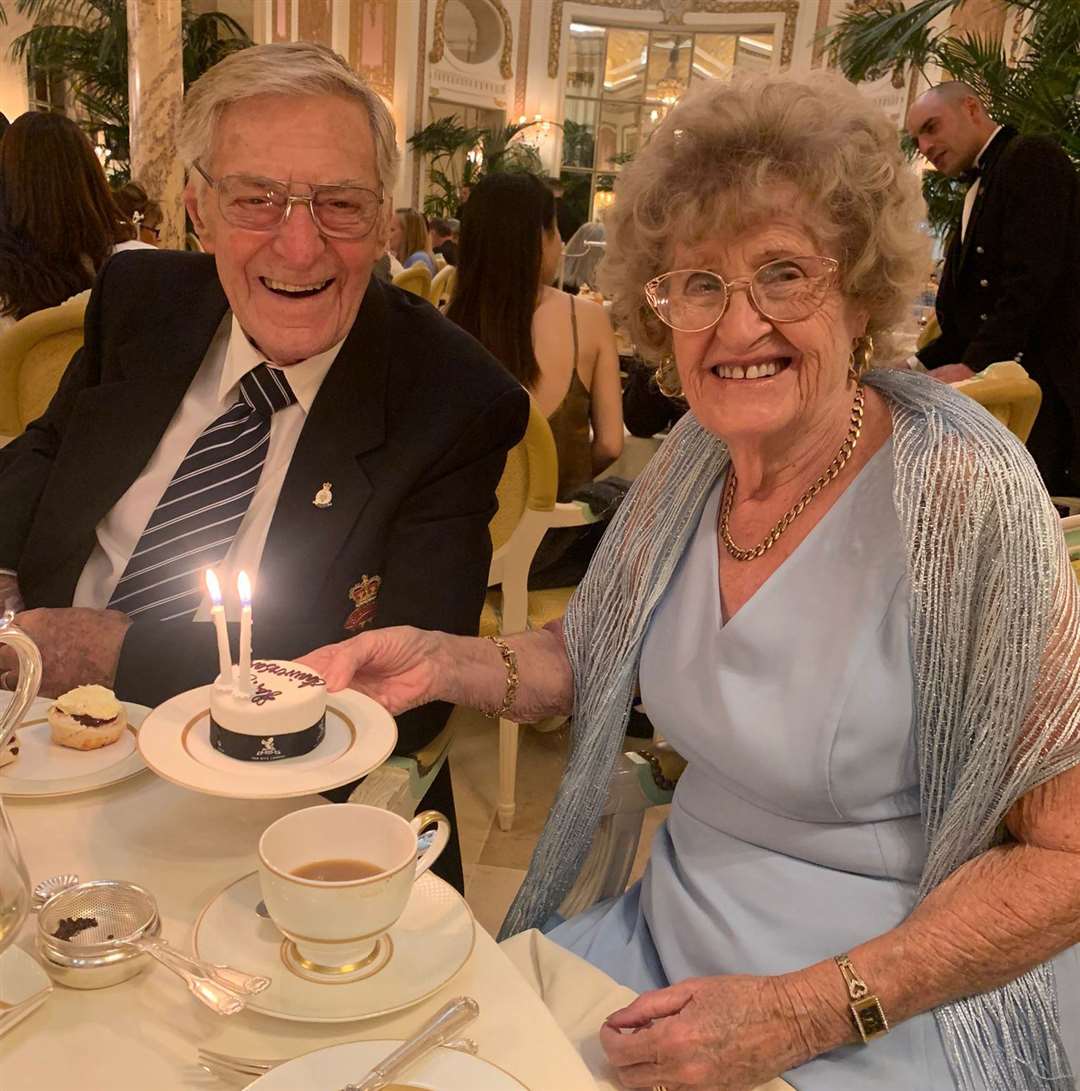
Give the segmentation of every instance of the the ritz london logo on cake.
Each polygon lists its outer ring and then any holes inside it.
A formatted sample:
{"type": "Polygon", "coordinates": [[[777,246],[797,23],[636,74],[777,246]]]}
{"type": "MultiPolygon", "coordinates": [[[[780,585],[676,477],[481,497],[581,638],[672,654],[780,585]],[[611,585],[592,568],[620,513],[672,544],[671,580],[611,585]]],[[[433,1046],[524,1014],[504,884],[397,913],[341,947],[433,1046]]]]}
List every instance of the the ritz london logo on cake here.
{"type": "Polygon", "coordinates": [[[275,743],[275,737],[261,738],[261,748],[256,752],[255,757],[267,757],[280,756],[281,753],[275,743]]]}

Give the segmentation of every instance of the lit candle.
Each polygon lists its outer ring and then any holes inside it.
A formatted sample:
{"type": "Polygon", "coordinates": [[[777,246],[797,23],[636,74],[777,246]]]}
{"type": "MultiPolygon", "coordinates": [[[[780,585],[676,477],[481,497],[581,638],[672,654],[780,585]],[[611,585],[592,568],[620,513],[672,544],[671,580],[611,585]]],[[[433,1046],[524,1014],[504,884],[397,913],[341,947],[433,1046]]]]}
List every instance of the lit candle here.
{"type": "Polygon", "coordinates": [[[215,627],[217,640],[219,659],[219,678],[217,683],[220,687],[231,688],[233,684],[233,671],[228,634],[219,581],[215,571],[207,568],[205,576],[206,585],[212,600],[211,617],[215,627]]]}
{"type": "Polygon", "coordinates": [[[237,691],[240,696],[250,696],[251,692],[252,634],[251,585],[248,575],[240,570],[237,581],[238,591],[241,603],[240,640],[237,691]]]}

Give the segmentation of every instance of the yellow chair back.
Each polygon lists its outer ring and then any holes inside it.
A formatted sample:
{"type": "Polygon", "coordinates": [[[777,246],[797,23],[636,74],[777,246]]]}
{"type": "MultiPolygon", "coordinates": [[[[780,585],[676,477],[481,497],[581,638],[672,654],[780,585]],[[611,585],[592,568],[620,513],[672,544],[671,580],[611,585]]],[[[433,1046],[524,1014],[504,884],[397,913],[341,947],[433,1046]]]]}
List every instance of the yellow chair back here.
{"type": "Polygon", "coordinates": [[[447,264],[432,278],[429,293],[429,301],[441,311],[445,311],[452,297],[456,282],[457,271],[456,267],[447,264]]]}
{"type": "Polygon", "coordinates": [[[398,287],[428,299],[432,279],[429,271],[425,265],[418,263],[403,271],[393,278],[393,284],[398,287]]]}
{"type": "Polygon", "coordinates": [[[530,412],[526,432],[522,440],[509,451],[503,473],[497,488],[498,509],[489,526],[493,549],[496,553],[508,543],[521,522],[526,510],[539,511],[552,511],[555,505],[558,477],[557,452],[549,424],[535,402],[530,398],[530,412]]]}
{"type": "Polygon", "coordinates": [[[977,401],[1026,444],[1041,404],[1042,396],[1040,388],[1019,363],[1008,361],[991,365],[973,378],[954,384],[956,389],[977,401]]]}
{"type": "Polygon", "coordinates": [[[920,350],[940,336],[941,330],[936,315],[931,314],[919,335],[916,342],[916,347],[920,350]]]}
{"type": "Polygon", "coordinates": [[[83,345],[83,319],[89,295],[85,294],[60,305],[31,314],[0,335],[0,434],[12,436],[20,434],[30,422],[40,416],[48,406],[73,355],[83,345]]]}

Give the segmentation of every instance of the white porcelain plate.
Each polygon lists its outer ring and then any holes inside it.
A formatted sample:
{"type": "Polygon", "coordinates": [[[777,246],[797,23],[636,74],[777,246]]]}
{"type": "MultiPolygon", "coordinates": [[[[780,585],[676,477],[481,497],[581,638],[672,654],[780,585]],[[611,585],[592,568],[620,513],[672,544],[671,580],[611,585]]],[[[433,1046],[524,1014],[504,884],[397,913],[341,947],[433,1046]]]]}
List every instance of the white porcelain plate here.
{"type": "Polygon", "coordinates": [[[268,762],[245,762],[219,753],[209,743],[209,685],[177,695],[150,712],[138,736],[138,748],[147,765],[165,779],[195,791],[233,798],[288,798],[325,791],[363,777],[389,757],[397,740],[395,720],[376,701],[348,689],[328,697],[325,738],[310,754],[268,762]]]}
{"type": "MultiPolygon", "coordinates": [[[[89,751],[80,751],[53,744],[46,714],[53,703],[49,698],[37,698],[16,733],[20,752],[16,761],[0,769],[0,796],[67,796],[110,785],[143,771],[147,767],[137,749],[136,732],[150,712],[145,706],[123,701],[129,728],[115,743],[89,751]]],[[[0,696],[0,712],[6,707],[11,695],[0,696]]]]}
{"type": "Polygon", "coordinates": [[[0,956],[0,1035],[7,1032],[38,1008],[47,998],[52,989],[50,980],[44,971],[32,957],[20,948],[12,946],[0,956]],[[5,1016],[9,1009],[33,997],[34,1001],[16,1015],[5,1016]]]}
{"type": "Polygon", "coordinates": [[[195,925],[193,941],[197,956],[212,962],[225,962],[272,978],[270,987],[247,1002],[248,1009],[287,1020],[326,1023],[350,1022],[384,1015],[415,1005],[435,993],[458,972],[470,956],[475,942],[475,926],[470,910],[458,892],[428,871],[416,882],[405,911],[388,934],[392,945],[389,961],[369,978],[353,982],[314,982],[297,976],[283,961],[283,937],[271,920],[259,916],[254,909],[262,897],[257,873],[252,873],[230,884],[204,908],[195,925]]]}
{"type": "MultiPolygon", "coordinates": [[[[295,1091],[299,1088],[334,1089],[358,1079],[400,1044],[402,1040],[373,1040],[332,1046],[296,1058],[274,1069],[251,1084],[248,1091],[295,1091]]],[[[438,1091],[527,1091],[523,1084],[501,1069],[479,1058],[441,1047],[434,1051],[393,1082],[388,1088],[404,1087],[438,1091]]]]}

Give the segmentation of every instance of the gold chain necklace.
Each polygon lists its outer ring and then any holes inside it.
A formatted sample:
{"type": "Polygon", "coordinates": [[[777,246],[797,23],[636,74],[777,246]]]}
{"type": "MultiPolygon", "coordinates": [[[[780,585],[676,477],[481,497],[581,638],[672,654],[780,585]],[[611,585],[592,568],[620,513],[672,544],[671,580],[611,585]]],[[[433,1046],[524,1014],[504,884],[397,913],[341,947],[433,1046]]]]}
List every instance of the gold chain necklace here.
{"type": "Polygon", "coordinates": [[[729,517],[735,494],[737,479],[734,465],[730,468],[722,501],[719,523],[720,536],[727,551],[736,560],[747,561],[759,558],[771,549],[784,532],[828,483],[835,479],[850,458],[857,444],[861,432],[864,406],[864,387],[857,383],[851,414],[849,431],[834,460],[816,481],[809,487],[792,508],[783,515],[761,543],[751,549],[743,549],[736,545],[730,536],[729,517]]]}

